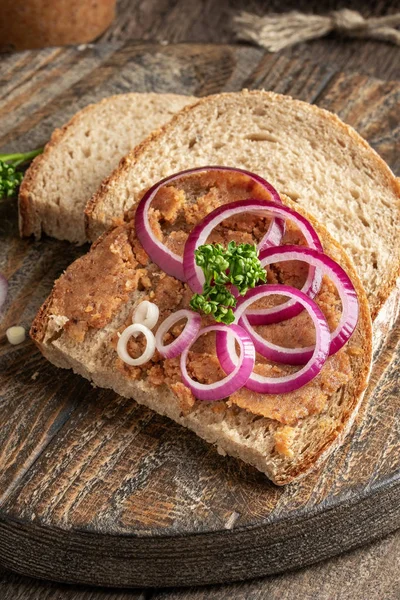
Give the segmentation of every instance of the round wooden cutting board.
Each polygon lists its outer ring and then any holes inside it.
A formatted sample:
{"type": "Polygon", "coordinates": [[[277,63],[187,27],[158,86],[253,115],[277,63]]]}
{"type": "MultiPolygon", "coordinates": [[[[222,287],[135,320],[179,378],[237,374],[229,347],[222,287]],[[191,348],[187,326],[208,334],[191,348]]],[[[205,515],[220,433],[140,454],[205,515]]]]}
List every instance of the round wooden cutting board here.
{"type": "MultiPolygon", "coordinates": [[[[190,432],[140,406],[109,391],[93,388],[86,380],[48,364],[29,339],[19,346],[8,345],[4,333],[8,326],[18,323],[28,327],[56,278],[71,261],[87,249],[48,239],[37,242],[18,239],[16,203],[10,200],[0,204],[0,269],[10,281],[9,295],[1,323],[0,352],[0,563],[23,574],[54,580],[112,586],[169,586],[226,582],[269,574],[313,563],[380,537],[400,526],[399,336],[400,322],[383,328],[382,346],[376,354],[370,385],[355,426],[342,447],[316,472],[297,483],[278,489],[256,470],[239,461],[218,455],[215,449],[190,432]]],[[[247,86],[280,90],[333,109],[358,128],[394,167],[396,140],[393,122],[400,91],[399,84],[352,74],[328,72],[297,59],[286,60],[285,73],[274,81],[274,57],[257,49],[182,45],[170,48],[108,45],[102,48],[52,50],[9,57],[3,78],[4,99],[0,101],[0,113],[10,129],[0,132],[0,147],[25,150],[45,141],[53,127],[65,121],[77,109],[112,92],[137,91],[171,91],[197,95],[247,86]]]]}

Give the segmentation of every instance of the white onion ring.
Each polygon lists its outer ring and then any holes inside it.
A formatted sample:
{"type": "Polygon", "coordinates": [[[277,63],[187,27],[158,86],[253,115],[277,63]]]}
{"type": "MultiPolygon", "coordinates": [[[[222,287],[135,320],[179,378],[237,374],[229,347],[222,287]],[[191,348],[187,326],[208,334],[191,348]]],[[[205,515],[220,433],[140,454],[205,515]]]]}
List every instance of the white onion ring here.
{"type": "Polygon", "coordinates": [[[140,303],[139,304],[134,311],[132,317],[132,323],[136,323],[141,324],[149,328],[149,329],[153,329],[157,323],[159,318],[159,309],[157,305],[151,302],[145,300],[140,303]]]}
{"type": "Polygon", "coordinates": [[[117,346],[117,352],[120,359],[130,366],[139,366],[149,361],[154,355],[156,347],[154,335],[149,328],[139,323],[135,323],[127,327],[120,335],[117,346]],[[135,337],[140,333],[144,334],[146,339],[146,347],[142,355],[137,358],[133,358],[128,354],[127,345],[131,336],[135,337]]]}

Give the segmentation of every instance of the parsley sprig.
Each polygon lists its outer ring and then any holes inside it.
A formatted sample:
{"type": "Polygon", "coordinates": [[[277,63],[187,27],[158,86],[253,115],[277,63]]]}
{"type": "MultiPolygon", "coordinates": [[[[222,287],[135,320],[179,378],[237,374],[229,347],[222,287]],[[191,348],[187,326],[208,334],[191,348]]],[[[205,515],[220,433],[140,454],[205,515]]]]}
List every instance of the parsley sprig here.
{"type": "Polygon", "coordinates": [[[194,294],[189,305],[194,309],[207,315],[212,314],[217,322],[229,324],[234,321],[234,314],[232,308],[236,307],[236,299],[227,286],[234,285],[243,297],[249,289],[255,287],[257,283],[266,281],[266,273],[259,260],[256,246],[249,244],[237,244],[232,240],[225,249],[221,244],[206,244],[199,247],[195,252],[196,264],[203,269],[205,280],[202,294],[194,294]]]}
{"type": "Polygon", "coordinates": [[[39,149],[26,153],[0,154],[0,198],[7,198],[15,196],[24,176],[23,171],[17,170],[17,167],[31,160],[44,150],[40,147],[39,149]]]}

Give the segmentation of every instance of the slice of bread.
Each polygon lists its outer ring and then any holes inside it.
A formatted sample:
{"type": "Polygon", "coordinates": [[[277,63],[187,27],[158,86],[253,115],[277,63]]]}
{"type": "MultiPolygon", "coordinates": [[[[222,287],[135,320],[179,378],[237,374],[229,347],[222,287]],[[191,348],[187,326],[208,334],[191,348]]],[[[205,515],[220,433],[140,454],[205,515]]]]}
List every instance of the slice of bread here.
{"type": "MultiPolygon", "coordinates": [[[[239,406],[232,395],[228,402],[204,402],[185,398],[192,394],[180,381],[179,359],[161,361],[159,356],[142,369],[129,367],[119,360],[116,350],[117,333],[128,324],[133,310],[143,299],[163,298],[166,313],[187,306],[191,294],[186,285],[164,274],[151,262],[146,265],[147,257],[136,238],[132,215],[127,214],[124,222],[99,238],[88,254],[75,261],[55,284],[52,292],[39,312],[31,328],[31,336],[45,356],[57,366],[72,369],[101,387],[111,388],[121,395],[130,398],[192,430],[203,439],[216,445],[219,452],[237,457],[259,469],[277,484],[283,485],[306,474],[331,453],[350,429],[366,387],[371,363],[371,322],[367,298],[351,261],[325,228],[308,216],[321,237],[325,251],[346,269],[357,290],[360,308],[360,314],[357,328],[344,350],[351,377],[331,391],[326,391],[323,383],[315,383],[314,395],[323,390],[323,404],[318,409],[310,409],[290,420],[279,415],[280,407],[288,404],[291,412],[296,405],[296,397],[285,395],[268,397],[278,416],[272,418],[239,406]],[[175,286],[182,286],[174,293],[175,286]]],[[[331,369],[329,377],[335,377],[335,356],[329,358],[325,366],[331,369]]],[[[208,373],[210,357],[208,353],[204,364],[208,373]]],[[[296,209],[296,205],[286,198],[284,203],[296,209]]]]}
{"type": "Polygon", "coordinates": [[[117,169],[102,184],[86,208],[88,237],[93,240],[111,224],[113,217],[122,215],[125,210],[136,201],[140,192],[161,178],[185,168],[215,164],[244,168],[262,175],[278,189],[316,217],[342,245],[354,262],[367,293],[373,318],[388,297],[399,273],[400,257],[399,231],[400,225],[400,184],[386,164],[360,136],[336,116],[315,106],[270,92],[256,91],[245,91],[208,97],[183,110],[159,131],[153,134],[123,159],[117,169]]]}
{"type": "Polygon", "coordinates": [[[195,101],[194,97],[171,94],[132,93],[112,96],[79,111],[63,128],[55,130],[43,153],[35,159],[26,174],[20,190],[19,201],[20,235],[40,237],[42,232],[59,239],[64,239],[81,244],[86,241],[83,212],[87,202],[103,180],[117,166],[120,159],[146,137],[150,132],[164,124],[179,110],[195,101]]]}

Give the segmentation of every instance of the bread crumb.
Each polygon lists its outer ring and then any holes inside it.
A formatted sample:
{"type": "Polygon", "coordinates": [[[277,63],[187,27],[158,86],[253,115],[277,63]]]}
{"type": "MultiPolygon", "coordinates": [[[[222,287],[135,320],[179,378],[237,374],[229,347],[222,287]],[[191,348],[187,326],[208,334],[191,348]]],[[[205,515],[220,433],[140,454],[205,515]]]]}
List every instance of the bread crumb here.
{"type": "Polygon", "coordinates": [[[353,345],[354,346],[349,345],[347,348],[347,353],[352,356],[359,356],[365,353],[364,352],[364,351],[361,347],[353,345]]]}
{"type": "Polygon", "coordinates": [[[148,380],[151,384],[157,387],[163,384],[164,382],[164,373],[162,367],[159,365],[154,365],[149,369],[147,374],[148,380]]]}
{"type": "Polygon", "coordinates": [[[294,440],[295,430],[292,426],[286,426],[279,428],[276,432],[274,437],[275,439],[275,451],[280,454],[289,458],[293,458],[294,452],[291,446],[292,446],[294,440]]]}
{"type": "Polygon", "coordinates": [[[225,524],[224,523],[224,528],[229,530],[233,528],[240,517],[240,514],[234,510],[228,518],[225,524]]]}
{"type": "Polygon", "coordinates": [[[124,222],[123,218],[119,217],[113,217],[112,219],[112,223],[113,227],[117,227],[123,225],[124,223],[124,222]]]}
{"type": "Polygon", "coordinates": [[[226,409],[226,402],[218,402],[211,405],[211,410],[216,414],[221,414],[225,413],[226,409]]]}
{"type": "Polygon", "coordinates": [[[184,415],[188,414],[191,410],[195,403],[195,399],[190,389],[180,382],[177,382],[171,385],[171,389],[178,399],[179,401],[181,411],[184,415]]]}

